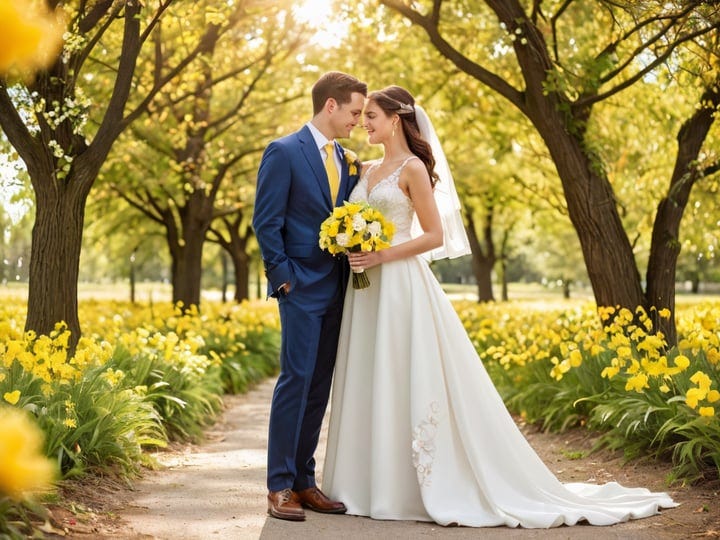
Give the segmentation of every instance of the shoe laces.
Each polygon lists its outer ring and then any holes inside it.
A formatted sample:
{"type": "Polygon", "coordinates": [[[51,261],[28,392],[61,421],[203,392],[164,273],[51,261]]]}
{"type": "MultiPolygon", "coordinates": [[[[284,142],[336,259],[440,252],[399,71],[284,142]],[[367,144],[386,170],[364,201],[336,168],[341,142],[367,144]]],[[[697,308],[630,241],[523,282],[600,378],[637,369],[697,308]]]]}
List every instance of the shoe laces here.
{"type": "Polygon", "coordinates": [[[281,504],[283,504],[291,500],[292,500],[292,491],[290,488],[286,488],[280,492],[280,498],[281,504]]]}

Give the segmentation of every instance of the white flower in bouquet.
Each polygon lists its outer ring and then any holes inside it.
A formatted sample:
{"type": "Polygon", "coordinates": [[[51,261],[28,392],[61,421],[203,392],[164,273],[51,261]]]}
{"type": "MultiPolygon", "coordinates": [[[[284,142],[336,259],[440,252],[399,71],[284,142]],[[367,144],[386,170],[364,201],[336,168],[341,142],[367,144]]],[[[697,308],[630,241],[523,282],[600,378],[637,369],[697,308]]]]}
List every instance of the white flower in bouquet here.
{"type": "Polygon", "coordinates": [[[376,238],[380,236],[383,232],[382,229],[382,224],[378,221],[373,221],[367,225],[367,230],[371,237],[376,238]]]}
{"type": "Polygon", "coordinates": [[[343,247],[347,247],[349,243],[349,239],[350,239],[349,235],[345,233],[338,233],[336,237],[336,241],[337,245],[343,247]]]}
{"type": "Polygon", "coordinates": [[[362,231],[366,228],[367,224],[366,220],[364,219],[362,215],[358,213],[352,216],[353,230],[357,232],[362,231]]]}

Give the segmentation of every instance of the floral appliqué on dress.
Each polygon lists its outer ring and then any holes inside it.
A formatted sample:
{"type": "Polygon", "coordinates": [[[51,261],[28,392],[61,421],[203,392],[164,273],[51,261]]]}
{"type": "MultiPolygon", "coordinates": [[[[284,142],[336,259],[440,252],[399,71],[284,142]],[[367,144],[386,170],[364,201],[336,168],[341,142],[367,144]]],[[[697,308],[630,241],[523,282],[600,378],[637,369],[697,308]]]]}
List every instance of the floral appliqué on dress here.
{"type": "Polygon", "coordinates": [[[435,444],[435,439],[437,434],[439,406],[437,402],[430,403],[430,411],[426,419],[420,422],[413,430],[413,440],[412,445],[413,463],[416,469],[419,485],[426,486],[430,485],[430,477],[436,449],[435,444]]]}

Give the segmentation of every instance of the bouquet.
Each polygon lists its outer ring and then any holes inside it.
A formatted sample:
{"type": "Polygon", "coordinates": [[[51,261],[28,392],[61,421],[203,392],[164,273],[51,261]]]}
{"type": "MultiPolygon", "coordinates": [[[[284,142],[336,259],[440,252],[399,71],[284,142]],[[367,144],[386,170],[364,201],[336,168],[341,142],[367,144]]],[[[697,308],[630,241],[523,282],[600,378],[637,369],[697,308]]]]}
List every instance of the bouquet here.
{"type": "MultiPolygon", "coordinates": [[[[319,236],[319,246],[333,255],[362,251],[377,251],[389,247],[394,231],[393,223],[385,219],[382,213],[365,202],[350,203],[346,201],[343,206],[335,208],[333,212],[321,225],[319,236]]],[[[353,271],[353,289],[366,289],[370,283],[364,270],[360,272],[353,271]]]]}

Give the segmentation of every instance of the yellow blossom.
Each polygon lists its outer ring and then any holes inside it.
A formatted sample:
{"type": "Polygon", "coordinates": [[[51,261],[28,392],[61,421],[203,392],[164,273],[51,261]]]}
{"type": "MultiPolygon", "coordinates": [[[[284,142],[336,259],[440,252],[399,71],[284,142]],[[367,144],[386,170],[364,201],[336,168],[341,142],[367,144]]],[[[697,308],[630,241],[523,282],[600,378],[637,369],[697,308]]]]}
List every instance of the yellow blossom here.
{"type": "Polygon", "coordinates": [[[658,311],[658,315],[663,318],[670,318],[671,314],[671,312],[668,308],[664,308],[658,311]]]}
{"type": "Polygon", "coordinates": [[[18,500],[33,492],[43,491],[50,487],[54,474],[54,465],[42,453],[42,432],[22,411],[5,407],[0,407],[0,424],[4,433],[0,439],[0,499],[3,494],[18,500]]]}
{"type": "Polygon", "coordinates": [[[704,407],[699,407],[698,412],[701,416],[706,417],[710,417],[715,415],[714,407],[708,406],[704,407]]]}
{"type": "Polygon", "coordinates": [[[664,339],[659,335],[647,335],[643,341],[637,345],[637,350],[643,350],[654,357],[657,357],[658,353],[658,350],[664,348],[666,344],[664,339]]]}
{"type": "Polygon", "coordinates": [[[628,367],[626,371],[630,374],[634,374],[638,373],[641,367],[639,362],[637,360],[633,359],[632,358],[630,367],[628,367]]]}
{"type": "Polygon", "coordinates": [[[648,378],[646,374],[642,373],[637,373],[637,374],[629,378],[626,384],[625,389],[627,391],[634,390],[641,393],[644,388],[649,388],[648,382],[648,378]]]}
{"type": "Polygon", "coordinates": [[[14,66],[24,69],[32,69],[49,64],[54,58],[59,47],[63,30],[57,20],[43,7],[44,3],[17,0],[0,0],[0,72],[4,73],[14,66]]]}
{"type": "Polygon", "coordinates": [[[580,351],[576,349],[576,350],[571,351],[569,360],[572,367],[579,367],[582,363],[582,355],[580,351]]]}
{"type": "Polygon", "coordinates": [[[698,385],[698,387],[707,392],[712,384],[710,377],[702,371],[698,371],[690,377],[690,381],[698,385]]]}
{"type": "Polygon", "coordinates": [[[686,393],[686,403],[689,407],[694,409],[697,408],[699,401],[705,398],[707,393],[701,389],[697,388],[689,388],[686,393]]]}
{"type": "Polygon", "coordinates": [[[621,333],[615,333],[612,337],[609,344],[611,348],[616,349],[616,350],[623,346],[628,347],[630,344],[629,338],[621,333]]]}
{"type": "Polygon", "coordinates": [[[4,400],[8,403],[12,405],[14,405],[18,403],[21,394],[20,390],[15,390],[11,392],[5,392],[3,396],[4,400]]]}
{"type": "Polygon", "coordinates": [[[684,355],[679,355],[674,359],[674,363],[681,371],[686,369],[688,368],[690,364],[690,360],[684,355]]]}
{"type": "Polygon", "coordinates": [[[610,306],[602,306],[598,308],[598,310],[600,317],[603,321],[607,321],[615,312],[615,308],[610,306]]]}
{"type": "Polygon", "coordinates": [[[618,347],[616,352],[617,352],[618,357],[623,358],[628,358],[628,359],[632,357],[632,351],[630,347],[628,346],[622,346],[618,347]]]}
{"type": "Polygon", "coordinates": [[[605,378],[611,379],[616,375],[618,374],[619,370],[619,368],[614,366],[607,366],[602,370],[601,375],[603,377],[607,377],[605,378]]]}
{"type": "Polygon", "coordinates": [[[662,357],[660,360],[654,361],[647,359],[643,359],[641,362],[642,367],[648,375],[656,377],[663,374],[666,370],[666,363],[662,357]]]}
{"type": "Polygon", "coordinates": [[[567,373],[570,369],[570,365],[567,360],[559,361],[556,357],[552,357],[551,362],[555,365],[551,370],[550,375],[558,381],[562,379],[565,373],[567,373]]]}

